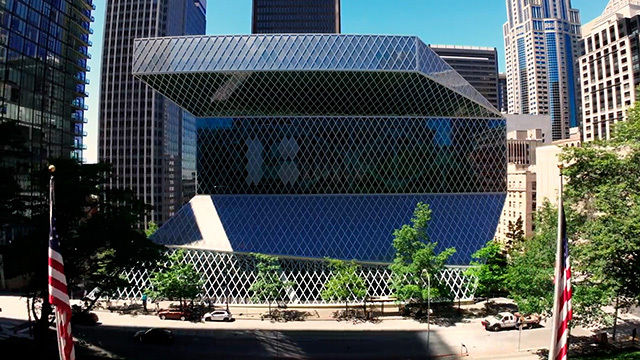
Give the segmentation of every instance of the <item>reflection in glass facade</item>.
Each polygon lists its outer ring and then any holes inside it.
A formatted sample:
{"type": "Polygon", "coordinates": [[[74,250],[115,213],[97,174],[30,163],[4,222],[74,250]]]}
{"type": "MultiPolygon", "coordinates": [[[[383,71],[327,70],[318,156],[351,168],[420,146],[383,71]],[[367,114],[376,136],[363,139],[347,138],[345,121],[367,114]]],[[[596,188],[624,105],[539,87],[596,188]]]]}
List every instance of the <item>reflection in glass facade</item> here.
{"type": "Polygon", "coordinates": [[[501,162],[503,121],[497,120],[457,118],[319,117],[290,118],[274,117],[257,117],[253,118],[220,118],[198,119],[198,158],[199,192],[205,194],[416,194],[439,193],[495,193],[503,191],[504,183],[503,173],[486,168],[501,162]]]}
{"type": "Polygon", "coordinates": [[[25,146],[29,151],[29,157],[20,159],[3,156],[0,165],[15,168],[19,174],[21,184],[27,193],[33,191],[28,175],[31,171],[41,170],[49,158],[65,158],[83,161],[82,154],[86,146],[83,140],[86,134],[83,127],[86,122],[84,111],[88,109],[85,104],[86,90],[89,53],[92,13],[95,8],[91,0],[0,0],[0,123],[16,121],[27,140],[25,146]]]}
{"type": "Polygon", "coordinates": [[[252,34],[259,34],[316,33],[340,33],[340,0],[253,0],[252,34]]]}
{"type": "MultiPolygon", "coordinates": [[[[134,75],[196,116],[197,180],[199,194],[154,234],[155,242],[215,252],[260,253],[314,260],[329,257],[384,264],[393,260],[392,231],[409,222],[417,202],[429,203],[434,211],[428,234],[442,248],[454,246],[458,251],[449,264],[467,265],[471,254],[493,237],[506,193],[506,162],[505,121],[492,105],[418,38],[398,36],[312,35],[256,35],[136,39],[134,75]]],[[[470,289],[458,274],[448,278],[458,297],[468,298],[470,289]]],[[[379,295],[389,294],[384,281],[379,281],[372,292],[379,295]]],[[[202,266],[218,267],[217,262],[202,266]]]]}

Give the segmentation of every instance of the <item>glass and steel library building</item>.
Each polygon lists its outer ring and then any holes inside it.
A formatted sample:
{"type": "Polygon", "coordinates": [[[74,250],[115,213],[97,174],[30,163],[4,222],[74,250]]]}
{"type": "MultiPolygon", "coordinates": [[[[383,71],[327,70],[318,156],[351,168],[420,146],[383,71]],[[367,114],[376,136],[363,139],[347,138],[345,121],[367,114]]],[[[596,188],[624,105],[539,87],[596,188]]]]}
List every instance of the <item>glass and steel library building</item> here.
{"type": "MultiPolygon", "coordinates": [[[[152,240],[170,247],[187,249],[186,261],[193,262],[206,279],[203,295],[215,299],[228,299],[230,303],[251,303],[249,288],[257,275],[252,252],[279,256],[283,277],[297,284],[286,293],[291,303],[321,303],[320,293],[330,274],[325,257],[358,261],[372,297],[390,295],[387,266],[393,257],[393,231],[410,222],[417,202],[429,203],[433,213],[427,234],[442,249],[454,246],[457,250],[446,271],[438,275],[450,285],[458,299],[472,298],[475,284],[462,274],[461,267],[469,263],[471,255],[493,237],[506,195],[506,162],[505,119],[492,105],[416,36],[300,34],[278,35],[198,36],[136,39],[133,72],[136,77],[196,117],[197,194],[155,233],[152,240]]],[[[127,290],[134,297],[146,283],[145,277],[135,275],[138,286],[127,290]]]]}

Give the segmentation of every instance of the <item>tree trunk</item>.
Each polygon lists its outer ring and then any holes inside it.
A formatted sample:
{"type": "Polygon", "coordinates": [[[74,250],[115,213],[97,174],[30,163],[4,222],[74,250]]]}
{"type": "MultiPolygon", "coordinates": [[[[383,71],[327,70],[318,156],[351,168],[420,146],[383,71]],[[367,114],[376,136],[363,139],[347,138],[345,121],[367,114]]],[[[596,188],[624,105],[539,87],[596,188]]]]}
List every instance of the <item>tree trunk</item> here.
{"type": "Polygon", "coordinates": [[[616,340],[617,325],[619,300],[618,294],[616,297],[615,308],[614,320],[613,329],[612,341],[615,342],[616,340]]]}
{"type": "MultiPolygon", "coordinates": [[[[42,305],[40,319],[34,316],[35,320],[34,338],[36,342],[41,343],[45,341],[46,337],[46,333],[49,328],[49,317],[52,313],[52,307],[47,298],[43,296],[43,301],[42,305]]],[[[33,304],[36,302],[32,302],[32,306],[35,307],[33,304]]],[[[35,308],[33,309],[35,312],[35,308]]]]}

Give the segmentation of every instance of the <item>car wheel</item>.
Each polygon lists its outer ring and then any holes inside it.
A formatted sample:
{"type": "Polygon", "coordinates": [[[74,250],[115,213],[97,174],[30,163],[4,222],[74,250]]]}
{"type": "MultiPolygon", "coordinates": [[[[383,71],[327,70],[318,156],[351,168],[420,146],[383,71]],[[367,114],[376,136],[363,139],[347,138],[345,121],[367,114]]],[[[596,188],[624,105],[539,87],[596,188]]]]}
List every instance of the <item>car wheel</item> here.
{"type": "Polygon", "coordinates": [[[501,330],[501,326],[498,324],[497,324],[493,326],[492,329],[494,331],[499,331],[501,330]]]}
{"type": "Polygon", "coordinates": [[[166,316],[165,315],[161,315],[159,316],[161,320],[165,320],[166,318],[166,316]]]}
{"type": "Polygon", "coordinates": [[[182,321],[185,321],[186,319],[186,318],[184,315],[180,317],[181,322],[182,321]]]}

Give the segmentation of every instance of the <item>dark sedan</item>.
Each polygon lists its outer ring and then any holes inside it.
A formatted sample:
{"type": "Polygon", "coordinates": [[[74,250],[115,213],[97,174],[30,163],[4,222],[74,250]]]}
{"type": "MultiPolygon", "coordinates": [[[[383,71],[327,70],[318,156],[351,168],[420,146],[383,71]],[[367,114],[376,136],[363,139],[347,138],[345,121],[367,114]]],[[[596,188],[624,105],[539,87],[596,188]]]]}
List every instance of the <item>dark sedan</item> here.
{"type": "Polygon", "coordinates": [[[156,328],[151,328],[147,330],[143,330],[139,331],[134,334],[134,340],[139,343],[159,344],[164,345],[168,345],[173,343],[174,339],[172,332],[168,330],[156,328]]]}

